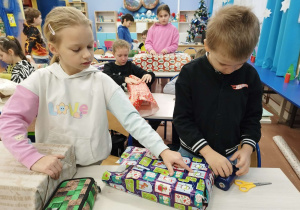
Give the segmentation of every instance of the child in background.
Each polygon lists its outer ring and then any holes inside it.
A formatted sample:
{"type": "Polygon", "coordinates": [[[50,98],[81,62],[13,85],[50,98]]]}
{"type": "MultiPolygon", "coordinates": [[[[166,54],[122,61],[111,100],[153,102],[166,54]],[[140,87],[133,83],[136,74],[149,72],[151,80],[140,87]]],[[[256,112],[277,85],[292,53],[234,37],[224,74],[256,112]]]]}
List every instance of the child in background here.
{"type": "Polygon", "coordinates": [[[138,43],[138,40],[135,40],[131,38],[131,35],[129,31],[129,27],[131,26],[134,21],[134,19],[132,15],[130,14],[125,14],[125,15],[121,17],[121,22],[123,24],[118,27],[118,38],[127,41],[131,46],[131,50],[133,47],[132,42],[138,43]]]}
{"type": "Polygon", "coordinates": [[[9,64],[6,68],[6,73],[0,73],[0,77],[4,79],[7,75],[11,75],[11,76],[10,80],[14,82],[19,83],[27,78],[30,74],[34,72],[34,68],[27,60],[23,52],[19,42],[15,37],[11,36],[6,36],[8,37],[1,37],[0,40],[0,59],[4,62],[8,64],[9,64]]]}
{"type": "Polygon", "coordinates": [[[181,147],[178,151],[183,155],[198,156],[203,156],[216,174],[223,177],[231,175],[233,170],[231,161],[237,162],[236,167],[240,169],[235,174],[239,176],[246,174],[249,170],[251,159],[251,153],[256,149],[256,143],[260,140],[261,134],[261,128],[260,121],[262,114],[262,91],[260,79],[256,71],[247,61],[257,43],[260,32],[260,27],[258,19],[252,11],[247,7],[235,5],[230,5],[222,8],[212,16],[208,23],[204,45],[207,52],[205,56],[198,58],[183,66],[176,83],[176,99],[173,117],[176,130],[180,137],[181,147]],[[242,148],[237,150],[240,143],[242,148]]]}
{"type": "Polygon", "coordinates": [[[184,163],[180,154],[172,151],[164,144],[160,136],[149,126],[132,105],[122,89],[108,76],[90,65],[93,59],[93,44],[94,40],[91,23],[82,12],[72,7],[56,7],[47,15],[44,27],[45,36],[48,41],[49,50],[53,53],[52,64],[46,68],[35,72],[17,87],[15,92],[4,106],[0,121],[0,136],[5,146],[15,157],[19,161],[31,170],[47,174],[53,178],[58,179],[62,170],[61,160],[65,157],[59,154],[55,155],[44,155],[38,152],[32,144],[28,143],[27,132],[28,125],[37,117],[35,129],[36,142],[43,143],[72,144],[75,148],[76,164],[87,165],[98,163],[107,158],[111,151],[111,140],[108,128],[106,109],[116,116],[125,129],[135,137],[157,157],[161,155],[171,175],[175,174],[171,165],[176,164],[190,171],[192,170],[184,163]]]}
{"type": "Polygon", "coordinates": [[[27,37],[25,45],[25,54],[28,55],[28,59],[30,59],[29,55],[30,56],[32,57],[36,64],[47,63],[49,63],[49,54],[44,41],[41,33],[37,27],[41,26],[42,20],[40,11],[36,9],[32,8],[26,8],[24,11],[25,15],[26,23],[24,23],[24,27],[23,32],[27,37]]]}
{"type": "Polygon", "coordinates": [[[165,4],[161,5],[157,8],[157,15],[159,22],[150,27],[149,32],[148,30],[147,38],[145,43],[145,47],[148,52],[153,55],[160,54],[167,54],[172,53],[176,51],[178,47],[179,37],[179,33],[176,27],[169,23],[170,13],[170,9],[168,5],[165,4]]]}
{"type": "Polygon", "coordinates": [[[128,56],[130,48],[130,47],[129,43],[123,40],[118,40],[114,42],[113,47],[113,54],[116,60],[115,62],[110,62],[105,64],[104,67],[103,73],[105,73],[111,77],[116,83],[124,89],[125,88],[127,84],[138,84],[141,82],[145,82],[148,86],[150,88],[155,79],[155,74],[152,72],[148,72],[137,66],[130,61],[128,61],[128,56]],[[136,76],[142,80],[138,81],[128,77],[132,75],[136,76]]]}
{"type": "Polygon", "coordinates": [[[144,30],[142,33],[142,42],[139,46],[138,48],[142,51],[146,52],[145,43],[147,36],[148,30],[144,30]]]}

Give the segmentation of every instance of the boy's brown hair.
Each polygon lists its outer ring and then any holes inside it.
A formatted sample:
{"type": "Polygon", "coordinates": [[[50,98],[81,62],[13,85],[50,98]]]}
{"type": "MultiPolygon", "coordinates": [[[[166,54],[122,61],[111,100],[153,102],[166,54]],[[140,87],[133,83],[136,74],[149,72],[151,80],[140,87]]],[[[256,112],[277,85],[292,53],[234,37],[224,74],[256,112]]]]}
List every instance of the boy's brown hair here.
{"type": "Polygon", "coordinates": [[[117,49],[122,48],[127,48],[129,50],[131,49],[131,45],[126,41],[121,39],[117,39],[119,40],[114,41],[112,48],[113,48],[113,53],[115,53],[117,49]]]}
{"type": "Polygon", "coordinates": [[[30,8],[26,8],[24,11],[25,15],[25,17],[27,24],[33,24],[34,22],[34,18],[38,18],[41,14],[42,13],[38,10],[34,8],[28,7],[30,8]]]}
{"type": "Polygon", "coordinates": [[[147,35],[148,31],[149,30],[144,30],[142,33],[142,35],[147,35]]]}
{"type": "Polygon", "coordinates": [[[206,40],[205,42],[210,50],[215,51],[220,49],[225,50],[222,52],[227,54],[229,58],[238,60],[242,60],[247,58],[250,56],[258,41],[260,30],[259,20],[252,11],[248,7],[235,5],[230,5],[222,8],[214,14],[212,18],[209,19],[207,27],[206,36],[206,40]]]}

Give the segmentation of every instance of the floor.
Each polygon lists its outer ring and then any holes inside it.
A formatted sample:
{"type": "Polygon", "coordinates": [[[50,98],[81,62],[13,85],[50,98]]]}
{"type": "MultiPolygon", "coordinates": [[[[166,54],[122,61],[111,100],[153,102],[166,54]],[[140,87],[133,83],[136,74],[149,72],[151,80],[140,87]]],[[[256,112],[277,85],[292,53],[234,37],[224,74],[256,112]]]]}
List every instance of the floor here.
{"type": "MultiPolygon", "coordinates": [[[[274,114],[271,118],[272,122],[271,124],[262,124],[262,137],[259,144],[261,151],[262,167],[271,168],[280,168],[300,192],[300,180],[277,146],[273,140],[273,137],[278,135],[283,137],[299,161],[300,159],[300,121],[295,121],[294,128],[290,128],[287,124],[277,124],[278,117],[276,113],[267,105],[263,105],[265,109],[274,114]]],[[[172,136],[172,129],[171,122],[168,122],[167,127],[167,135],[165,141],[166,145],[167,144],[171,143],[172,136]]],[[[156,131],[163,137],[163,133],[164,131],[163,126],[160,126],[156,131]]],[[[156,92],[161,92],[161,86],[159,83],[156,87],[156,92]]]]}

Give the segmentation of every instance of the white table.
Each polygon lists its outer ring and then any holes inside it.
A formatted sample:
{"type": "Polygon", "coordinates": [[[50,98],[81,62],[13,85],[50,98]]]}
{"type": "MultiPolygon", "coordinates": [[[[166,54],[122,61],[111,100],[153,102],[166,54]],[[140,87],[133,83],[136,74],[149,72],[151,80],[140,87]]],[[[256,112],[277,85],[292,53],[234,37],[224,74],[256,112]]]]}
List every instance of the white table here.
{"type": "MultiPolygon", "coordinates": [[[[94,54],[94,57],[98,62],[103,61],[115,61],[116,59],[114,57],[110,58],[103,58],[103,56],[99,54],[94,54]]],[[[132,57],[128,57],[128,60],[131,61],[132,61],[132,57]]]]}
{"type": "Polygon", "coordinates": [[[154,72],[156,78],[170,78],[170,79],[179,74],[181,72],[161,72],[153,71],[153,74],[154,72]]]}
{"type": "MultiPolygon", "coordinates": [[[[240,192],[235,184],[227,191],[223,191],[215,187],[214,187],[211,199],[207,209],[218,210],[238,210],[245,209],[254,210],[277,209],[275,210],[284,209],[284,210],[291,209],[299,209],[300,205],[300,193],[279,168],[250,168],[249,173],[241,178],[242,180],[252,182],[272,182],[272,184],[253,188],[248,192],[240,192]]],[[[121,166],[107,166],[109,165],[102,166],[94,165],[96,166],[80,167],[78,168],[75,177],[93,177],[101,188],[102,192],[98,195],[93,210],[107,210],[129,209],[132,210],[154,210],[158,209],[162,210],[166,209],[170,210],[174,208],[150,201],[143,198],[126,193],[105,185],[102,181],[102,175],[106,170],[115,171],[121,166]]]]}
{"type": "MultiPolygon", "coordinates": [[[[175,96],[170,94],[158,93],[152,93],[154,98],[156,101],[159,107],[159,111],[154,114],[150,116],[144,117],[145,119],[150,120],[161,120],[172,121],[173,119],[173,114],[175,103],[175,96]]],[[[264,109],[263,114],[263,116],[260,122],[263,124],[270,123],[271,123],[270,116],[274,116],[272,114],[264,109]]]]}

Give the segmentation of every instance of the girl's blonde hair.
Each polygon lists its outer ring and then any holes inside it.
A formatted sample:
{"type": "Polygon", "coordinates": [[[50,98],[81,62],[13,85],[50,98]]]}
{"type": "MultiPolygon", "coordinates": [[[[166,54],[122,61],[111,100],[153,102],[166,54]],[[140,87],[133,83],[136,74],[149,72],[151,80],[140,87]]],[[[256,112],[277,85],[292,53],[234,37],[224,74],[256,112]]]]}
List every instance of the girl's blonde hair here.
{"type": "Polygon", "coordinates": [[[131,47],[130,45],[127,41],[120,39],[119,39],[117,40],[113,43],[113,48],[112,46],[113,50],[113,53],[115,53],[117,49],[122,48],[127,48],[129,51],[131,47]]]}
{"type": "MultiPolygon", "coordinates": [[[[56,7],[50,11],[46,17],[45,22],[43,29],[45,38],[46,38],[47,42],[54,44],[59,45],[61,40],[60,37],[59,32],[63,29],[70,27],[82,25],[90,26],[92,28],[91,22],[82,12],[75,8],[71,7],[56,7]]],[[[54,55],[51,60],[50,64],[54,63],[55,62],[59,62],[59,57],[55,55],[54,55]]]]}

